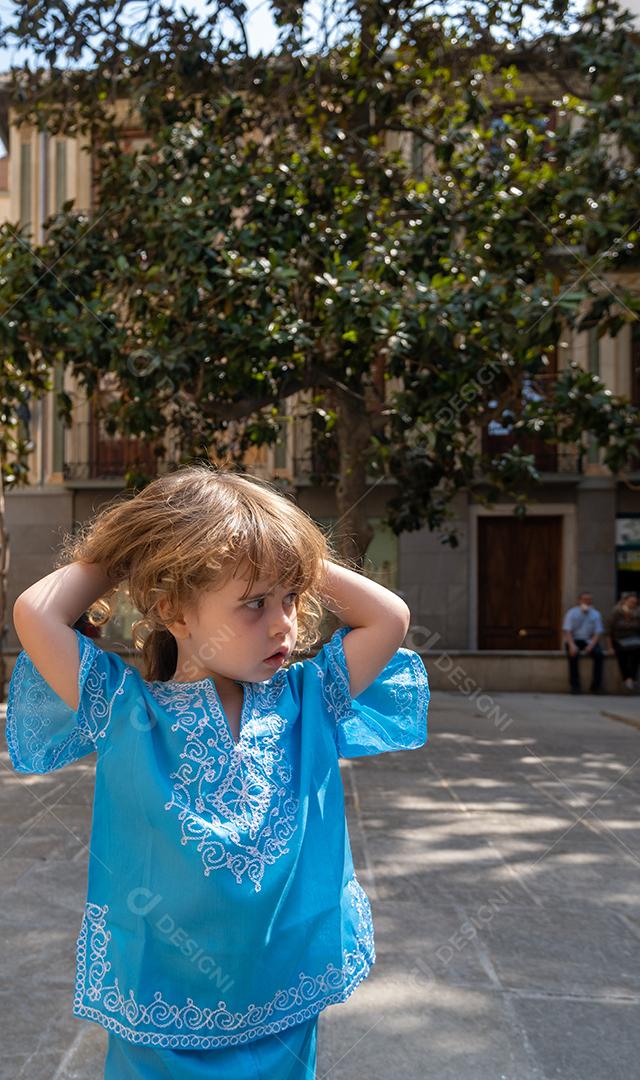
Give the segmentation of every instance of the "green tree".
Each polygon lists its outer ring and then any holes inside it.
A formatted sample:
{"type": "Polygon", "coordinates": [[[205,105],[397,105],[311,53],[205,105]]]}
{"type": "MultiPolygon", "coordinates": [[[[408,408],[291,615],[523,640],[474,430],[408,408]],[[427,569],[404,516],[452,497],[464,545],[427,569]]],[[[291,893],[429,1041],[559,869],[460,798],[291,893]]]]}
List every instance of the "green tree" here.
{"type": "MultiPolygon", "coordinates": [[[[614,5],[598,3],[580,15],[557,1],[508,6],[493,3],[453,15],[426,5],[362,1],[332,5],[326,23],[310,40],[302,2],[272,4],[282,36],[272,55],[248,55],[245,3],[218,4],[200,19],[149,1],[133,26],[125,3],[15,5],[15,23],[4,27],[4,40],[27,46],[46,62],[47,71],[11,73],[19,115],[55,131],[86,134],[100,164],[96,208],[90,221],[70,205],[48,223],[47,242],[28,251],[12,226],[2,229],[0,303],[5,312],[0,341],[7,370],[39,393],[46,365],[64,363],[92,394],[103,371],[115,372],[123,391],[106,416],[112,431],[157,438],[171,428],[186,458],[212,450],[241,457],[248,446],[276,440],[284,398],[303,388],[316,392],[311,408],[337,452],[336,488],[341,544],[363,553],[371,536],[366,504],[367,476],[397,480],[387,520],[397,532],[427,524],[455,544],[449,509],[454,494],[465,490],[484,500],[506,491],[524,508],[538,477],[533,458],[519,448],[491,457],[478,447],[477,426],[508,413],[517,431],[572,444],[589,432],[614,471],[634,469],[638,457],[638,414],[625,399],[614,399],[599,380],[569,363],[542,396],[527,397],[522,389],[545,370],[563,327],[586,317],[604,334],[635,318],[640,298],[620,273],[636,259],[639,182],[638,42],[626,15],[614,5]],[[126,154],[117,139],[123,101],[140,117],[150,140],[145,153],[126,154]],[[236,20],[235,41],[222,33],[222,12],[236,20]],[[389,134],[413,143],[410,157],[389,143],[389,134]],[[531,16],[544,21],[545,34],[525,34],[531,16]],[[229,422],[241,423],[241,437],[229,438],[229,422]]],[[[21,475],[3,458],[6,479],[15,483],[21,475]]],[[[60,410],[69,418],[70,401],[60,394],[60,410]]],[[[11,387],[4,413],[12,417],[11,387]]]]}

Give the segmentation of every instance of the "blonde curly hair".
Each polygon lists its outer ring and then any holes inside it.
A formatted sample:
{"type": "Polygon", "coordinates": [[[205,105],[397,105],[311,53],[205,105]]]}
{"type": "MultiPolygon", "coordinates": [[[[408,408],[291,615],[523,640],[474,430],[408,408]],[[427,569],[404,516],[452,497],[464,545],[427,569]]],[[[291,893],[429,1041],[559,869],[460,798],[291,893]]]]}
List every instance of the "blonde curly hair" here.
{"type": "Polygon", "coordinates": [[[290,663],[319,641],[318,628],[323,615],[320,593],[323,559],[356,569],[349,561],[339,556],[318,523],[267,480],[235,471],[231,464],[187,464],[155,479],[133,497],[120,497],[103,507],[74,534],[65,536],[59,564],[77,561],[101,564],[115,586],[90,609],[94,621],[105,623],[113,615],[109,599],[120,583],[127,580],[131,600],[143,617],[133,625],[133,646],[142,653],[144,679],[166,681],[176,673],[177,643],[168,626],[197,601],[201,591],[222,588],[242,561],[251,568],[245,598],[259,577],[284,583],[298,593],[298,638],[290,663]],[[159,601],[163,602],[163,619],[159,615],[159,601]]]}

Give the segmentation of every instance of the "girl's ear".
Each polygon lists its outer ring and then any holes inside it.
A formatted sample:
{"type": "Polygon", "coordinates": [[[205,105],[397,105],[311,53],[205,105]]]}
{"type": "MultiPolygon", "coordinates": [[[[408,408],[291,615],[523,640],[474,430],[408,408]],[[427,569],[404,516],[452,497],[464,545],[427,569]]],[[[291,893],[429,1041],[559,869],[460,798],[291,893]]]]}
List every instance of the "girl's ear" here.
{"type": "Polygon", "coordinates": [[[156,609],[158,617],[164,624],[165,628],[171,632],[177,638],[186,638],[189,634],[189,629],[183,616],[180,617],[169,623],[165,621],[168,613],[169,603],[168,598],[164,597],[157,602],[156,609]]]}
{"type": "Polygon", "coordinates": [[[185,639],[190,636],[190,632],[189,628],[183,619],[181,619],[169,624],[165,624],[165,629],[169,631],[177,639],[185,639]]]}

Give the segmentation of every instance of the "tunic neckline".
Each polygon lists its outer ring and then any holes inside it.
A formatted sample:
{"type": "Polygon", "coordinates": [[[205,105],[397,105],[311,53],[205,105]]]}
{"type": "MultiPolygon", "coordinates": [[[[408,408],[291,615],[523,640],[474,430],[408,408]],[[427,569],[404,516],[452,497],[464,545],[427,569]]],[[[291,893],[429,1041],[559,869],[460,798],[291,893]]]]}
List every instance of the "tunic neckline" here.
{"type": "Polygon", "coordinates": [[[243,699],[240,716],[238,739],[235,739],[213,676],[207,676],[201,679],[190,681],[183,681],[171,679],[167,680],[160,680],[160,685],[165,686],[188,687],[203,687],[210,686],[214,695],[220,718],[227,734],[236,748],[239,744],[242,738],[246,720],[245,714],[248,708],[251,684],[238,680],[232,680],[243,688],[243,699]]]}

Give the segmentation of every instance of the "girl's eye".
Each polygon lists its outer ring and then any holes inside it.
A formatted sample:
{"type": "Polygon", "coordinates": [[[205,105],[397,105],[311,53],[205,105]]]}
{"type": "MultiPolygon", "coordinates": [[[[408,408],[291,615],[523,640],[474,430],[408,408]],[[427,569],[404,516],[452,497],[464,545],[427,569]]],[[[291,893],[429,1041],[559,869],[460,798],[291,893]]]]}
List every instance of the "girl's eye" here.
{"type": "MultiPolygon", "coordinates": [[[[264,598],[257,598],[253,600],[248,602],[244,605],[251,610],[261,610],[261,607],[252,607],[253,604],[260,605],[264,605],[264,598]]],[[[295,592],[290,592],[285,599],[291,603],[295,603],[295,599],[299,595],[295,592]]]]}

